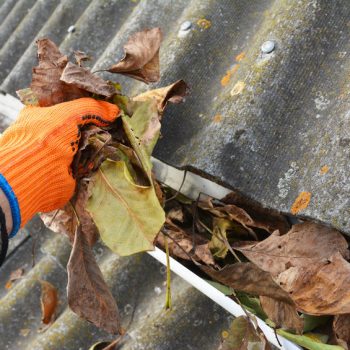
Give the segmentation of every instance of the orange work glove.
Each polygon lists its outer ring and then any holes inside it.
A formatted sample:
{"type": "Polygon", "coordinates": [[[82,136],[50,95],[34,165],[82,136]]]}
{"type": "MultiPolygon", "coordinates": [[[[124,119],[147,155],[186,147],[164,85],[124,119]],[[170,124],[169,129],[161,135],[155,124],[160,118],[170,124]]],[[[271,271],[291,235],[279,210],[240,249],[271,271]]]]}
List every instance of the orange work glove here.
{"type": "Polygon", "coordinates": [[[76,182],[71,174],[70,167],[74,156],[78,149],[80,134],[79,127],[90,123],[100,126],[106,126],[115,120],[121,112],[116,105],[90,98],[82,98],[49,107],[40,107],[28,106],[23,108],[16,122],[6,130],[0,138],[0,187],[7,197],[10,204],[13,223],[13,228],[9,237],[15,236],[20,227],[24,226],[37,212],[47,212],[63,207],[74,194],[76,182]]]}

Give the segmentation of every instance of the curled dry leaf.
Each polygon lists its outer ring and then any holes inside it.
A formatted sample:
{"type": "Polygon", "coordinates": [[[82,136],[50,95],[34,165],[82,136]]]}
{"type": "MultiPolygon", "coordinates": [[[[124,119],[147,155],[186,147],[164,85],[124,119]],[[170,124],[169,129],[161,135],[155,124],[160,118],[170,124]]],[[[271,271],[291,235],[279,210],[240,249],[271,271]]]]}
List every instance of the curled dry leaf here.
{"type": "Polygon", "coordinates": [[[256,233],[249,227],[256,227],[254,220],[250,217],[246,211],[234,205],[217,206],[215,207],[210,196],[206,200],[200,201],[198,205],[201,209],[209,211],[212,214],[220,218],[224,218],[235,221],[242,225],[245,229],[249,231],[252,236],[257,240],[256,233]]]}
{"type": "Polygon", "coordinates": [[[269,272],[273,275],[277,275],[290,267],[295,266],[306,267],[322,259],[326,259],[335,253],[339,252],[343,257],[348,258],[349,254],[347,241],[339,232],[334,229],[314,223],[309,222],[295,225],[288,233],[282,236],[272,235],[263,241],[252,244],[248,244],[235,248],[243,253],[247,258],[263,270],[269,272]]]}
{"type": "Polygon", "coordinates": [[[158,111],[161,115],[164,111],[168,102],[175,103],[181,103],[188,92],[188,86],[183,80],[179,80],[174,83],[168,86],[152,90],[147,91],[139,95],[135,96],[132,100],[137,101],[146,101],[152,99],[156,100],[158,111]]]}
{"type": "MultiPolygon", "coordinates": [[[[187,233],[168,219],[167,218],[166,224],[164,229],[166,233],[170,238],[168,240],[168,244],[170,255],[175,256],[179,258],[187,260],[191,260],[191,258],[196,261],[204,263],[208,265],[215,265],[214,259],[209,249],[208,244],[201,236],[195,235],[193,240],[192,236],[187,233]]],[[[157,237],[156,243],[160,245],[164,250],[165,243],[163,234],[159,234],[157,237]]]]}
{"type": "Polygon", "coordinates": [[[203,266],[200,268],[216,281],[221,283],[238,291],[241,291],[255,295],[266,296],[280,300],[290,304],[294,304],[293,303],[288,293],[281,289],[273,280],[270,274],[261,270],[252,263],[236,263],[231,265],[227,265],[219,271],[209,267],[203,266]]]}
{"type": "Polygon", "coordinates": [[[73,85],[69,85],[60,80],[61,75],[68,62],[67,56],[63,55],[55,44],[50,39],[37,39],[39,65],[33,68],[32,84],[29,86],[38,99],[38,102],[41,107],[54,105],[63,102],[73,100],[90,95],[86,92],[73,85]]]}
{"type": "Polygon", "coordinates": [[[298,310],[313,315],[333,315],[350,313],[350,265],[342,256],[339,251],[327,259],[324,259],[304,265],[293,266],[273,278],[285,291],[289,293],[296,305],[298,310]]]}
{"type": "Polygon", "coordinates": [[[151,154],[159,137],[161,125],[158,116],[156,105],[154,101],[147,101],[145,102],[134,102],[133,113],[131,118],[126,115],[122,115],[123,128],[131,144],[141,163],[144,170],[148,177],[151,184],[152,182],[152,177],[151,172],[152,168],[151,159],[151,154]]]}
{"type": "Polygon", "coordinates": [[[159,81],[160,77],[159,62],[159,51],[162,35],[160,28],[153,28],[151,29],[147,29],[136,33],[130,37],[128,41],[124,46],[125,56],[121,61],[107,69],[109,72],[123,74],[146,83],[155,82],[159,81]]]}
{"type": "Polygon", "coordinates": [[[45,325],[47,325],[53,322],[53,320],[58,303],[58,294],[56,288],[50,283],[46,281],[41,280],[40,282],[41,286],[41,299],[42,321],[45,325]]]}
{"type": "Polygon", "coordinates": [[[100,77],[94,74],[89,70],[80,66],[74,64],[70,62],[68,62],[64,69],[60,78],[61,81],[70,85],[81,89],[91,93],[104,96],[108,98],[116,93],[115,87],[100,77]]]}
{"type": "Polygon", "coordinates": [[[76,61],[78,65],[78,66],[82,66],[82,62],[86,61],[91,60],[91,57],[84,52],[79,50],[75,50],[77,51],[74,51],[74,56],[76,61]]]}
{"type": "Polygon", "coordinates": [[[76,232],[73,248],[67,265],[68,275],[68,304],[73,311],[80,316],[93,323],[98,327],[110,333],[118,333],[121,329],[117,305],[114,298],[104,280],[100,269],[97,264],[90,247],[81,231],[79,226],[76,232]]]}
{"type": "Polygon", "coordinates": [[[71,204],[69,203],[62,209],[61,209],[46,213],[41,213],[40,216],[44,223],[46,227],[47,227],[51,230],[56,233],[65,234],[69,239],[72,244],[74,240],[74,235],[76,228],[77,223],[76,222],[72,208],[71,204]]]}
{"type": "Polygon", "coordinates": [[[67,235],[71,243],[73,244],[78,225],[81,225],[82,232],[90,246],[93,246],[99,236],[97,228],[88,212],[85,208],[89,197],[90,197],[90,188],[88,183],[80,181],[77,187],[76,193],[69,203],[62,209],[61,209],[47,213],[41,213],[40,216],[46,226],[54,232],[67,235]]]}
{"type": "Polygon", "coordinates": [[[262,207],[259,203],[253,200],[247,198],[243,196],[236,192],[232,192],[227,195],[221,200],[223,203],[228,204],[234,205],[246,211],[249,216],[253,219],[254,223],[254,227],[263,229],[270,233],[272,233],[277,230],[282,234],[288,233],[290,226],[285,217],[276,211],[262,207]]]}
{"type": "Polygon", "coordinates": [[[334,317],[333,326],[333,331],[338,344],[347,350],[350,349],[350,314],[345,314],[343,315],[338,315],[334,317]]]}
{"type": "Polygon", "coordinates": [[[218,350],[243,350],[247,349],[262,350],[266,350],[270,349],[270,346],[262,331],[258,328],[255,328],[251,321],[244,316],[240,316],[234,320],[230,326],[230,329],[222,332],[222,342],[218,350]]]}
{"type": "Polygon", "coordinates": [[[300,334],[303,332],[304,326],[304,321],[302,317],[300,317],[294,305],[278,300],[265,296],[261,296],[260,299],[261,306],[265,313],[267,314],[268,318],[274,322],[277,328],[281,328],[285,329],[292,330],[300,334]]]}

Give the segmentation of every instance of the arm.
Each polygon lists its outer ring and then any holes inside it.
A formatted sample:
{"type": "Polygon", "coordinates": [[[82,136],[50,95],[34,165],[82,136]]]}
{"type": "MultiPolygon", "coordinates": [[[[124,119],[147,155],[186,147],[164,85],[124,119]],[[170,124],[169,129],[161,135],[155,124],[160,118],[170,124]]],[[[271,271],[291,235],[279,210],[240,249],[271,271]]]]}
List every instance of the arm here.
{"type": "Polygon", "coordinates": [[[117,118],[120,112],[117,106],[103,101],[98,101],[91,98],[83,98],[49,107],[38,107],[30,106],[24,107],[15,123],[4,132],[0,139],[0,208],[0,223],[2,211],[5,229],[11,239],[37,212],[48,212],[63,207],[74,194],[76,182],[71,173],[71,164],[77,151],[80,137],[80,128],[85,125],[93,124],[99,126],[107,126],[117,118]]]}

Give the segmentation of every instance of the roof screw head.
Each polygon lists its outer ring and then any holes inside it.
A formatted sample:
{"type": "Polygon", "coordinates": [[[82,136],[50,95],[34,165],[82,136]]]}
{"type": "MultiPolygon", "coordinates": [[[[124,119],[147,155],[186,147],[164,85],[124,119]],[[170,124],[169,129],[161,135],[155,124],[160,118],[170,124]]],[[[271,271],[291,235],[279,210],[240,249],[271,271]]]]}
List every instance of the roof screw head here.
{"type": "Polygon", "coordinates": [[[71,25],[67,30],[68,33],[72,33],[75,32],[75,28],[76,29],[74,25],[71,25]]]}
{"type": "Polygon", "coordinates": [[[191,29],[192,25],[193,24],[189,21],[186,21],[182,23],[180,27],[180,30],[183,31],[187,31],[191,29]]]}
{"type": "Polygon", "coordinates": [[[266,41],[262,44],[261,49],[262,53],[267,54],[272,53],[270,52],[274,51],[275,47],[276,46],[274,41],[270,40],[269,40],[267,41],[266,41]]]}

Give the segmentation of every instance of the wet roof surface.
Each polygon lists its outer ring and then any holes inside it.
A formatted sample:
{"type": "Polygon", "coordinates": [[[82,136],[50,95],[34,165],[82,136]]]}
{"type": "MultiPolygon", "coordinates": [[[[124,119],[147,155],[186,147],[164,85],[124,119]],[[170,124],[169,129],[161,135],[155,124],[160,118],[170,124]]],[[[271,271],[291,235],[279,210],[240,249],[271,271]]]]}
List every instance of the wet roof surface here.
{"type": "MultiPolygon", "coordinates": [[[[350,147],[349,58],[350,6],[348,0],[258,0],[254,1],[170,0],[62,0],[0,0],[0,89],[15,96],[15,90],[28,86],[31,79],[31,69],[36,63],[35,39],[46,36],[60,45],[61,51],[71,54],[77,48],[93,56],[95,68],[105,67],[123,56],[123,46],[130,34],[148,27],[161,26],[164,36],[160,54],[162,81],[147,88],[161,87],[182,78],[191,86],[191,93],[183,104],[169,107],[165,115],[162,130],[163,137],[156,148],[155,157],[178,168],[187,168],[220,182],[269,207],[288,213],[300,192],[311,192],[310,205],[298,214],[330,224],[350,234],[350,184],[348,180],[350,147]],[[74,24],[74,32],[67,31],[74,24]]],[[[6,265],[1,269],[0,334],[5,349],[87,349],[95,340],[109,338],[69,311],[65,304],[66,264],[70,248],[66,240],[45,230],[38,236],[36,266],[30,270],[32,240],[24,230],[12,243],[13,251],[6,265]],[[36,333],[40,323],[39,286],[37,278],[48,279],[59,288],[62,302],[57,320],[46,333],[36,333]],[[28,274],[9,291],[3,288],[10,272],[28,263],[28,274]],[[30,329],[29,335],[23,336],[23,329],[30,329]]],[[[218,342],[220,330],[227,326],[227,313],[175,276],[174,289],[176,310],[168,317],[162,310],[164,299],[164,279],[160,265],[145,255],[121,259],[99,247],[102,269],[118,300],[125,320],[136,303],[135,291],[142,295],[131,329],[130,337],[122,349],[213,349],[218,342]]],[[[133,95],[145,90],[148,86],[120,75],[119,79],[126,94],[133,95]]],[[[13,114],[2,105],[1,115],[13,114]]]]}

